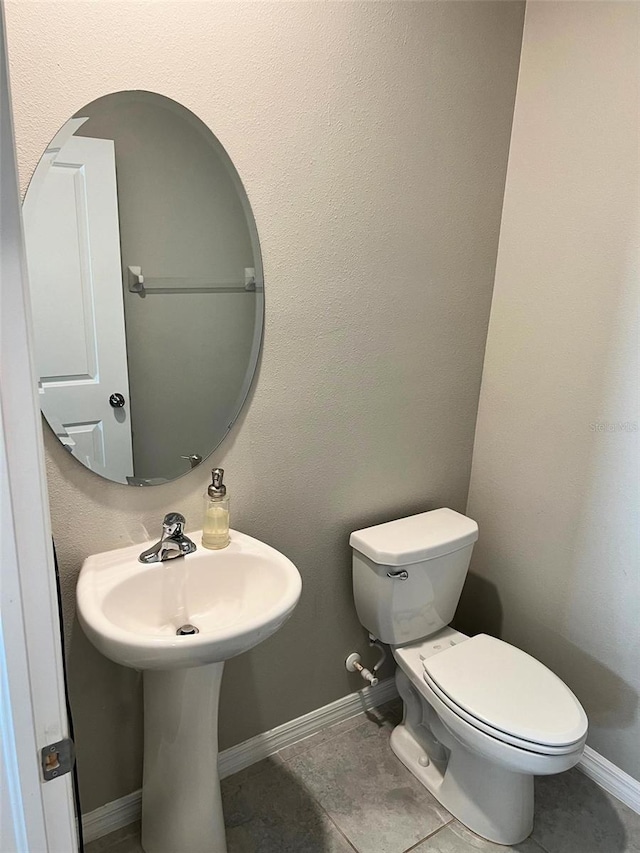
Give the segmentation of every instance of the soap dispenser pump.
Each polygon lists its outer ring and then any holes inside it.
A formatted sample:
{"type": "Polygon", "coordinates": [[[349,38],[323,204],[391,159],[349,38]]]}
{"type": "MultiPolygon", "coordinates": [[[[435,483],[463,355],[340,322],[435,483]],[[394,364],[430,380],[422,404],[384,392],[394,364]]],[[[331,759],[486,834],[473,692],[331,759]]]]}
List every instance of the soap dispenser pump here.
{"type": "Polygon", "coordinates": [[[224,470],[220,468],[213,468],[212,473],[212,481],[205,495],[205,507],[203,527],[202,545],[206,548],[214,550],[223,548],[229,545],[230,540],[229,531],[229,499],[226,493],[226,487],[223,483],[224,470]]]}

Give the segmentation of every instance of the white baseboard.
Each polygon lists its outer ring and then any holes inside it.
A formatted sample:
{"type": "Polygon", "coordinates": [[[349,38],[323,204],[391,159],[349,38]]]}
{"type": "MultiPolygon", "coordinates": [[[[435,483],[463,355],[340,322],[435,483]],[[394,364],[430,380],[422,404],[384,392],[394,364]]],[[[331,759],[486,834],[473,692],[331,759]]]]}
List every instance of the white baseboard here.
{"type": "Polygon", "coordinates": [[[297,742],[330,726],[385,703],[398,695],[394,678],[389,678],[372,687],[367,686],[360,691],[346,696],[267,732],[256,736],[236,746],[221,752],[218,763],[220,778],[223,779],[297,742]]]}
{"type": "Polygon", "coordinates": [[[635,812],[640,814],[640,781],[636,780],[588,746],[586,745],[582,759],[576,767],[583,773],[591,779],[601,788],[621,801],[635,812]]]}
{"type": "MultiPolygon", "coordinates": [[[[374,687],[365,687],[336,701],[221,752],[219,756],[219,771],[221,780],[261,760],[330,726],[385,703],[398,695],[394,678],[389,678],[374,687]]],[[[587,746],[577,768],[591,779],[601,788],[620,800],[634,811],[640,814],[640,783],[587,746]]],[[[138,790],[120,799],[106,804],[82,817],[84,839],[87,843],[125,826],[139,819],[141,811],[141,791],[138,790]]]]}
{"type": "Polygon", "coordinates": [[[140,819],[141,811],[141,788],[117,800],[108,803],[82,816],[83,842],[88,843],[126,826],[140,819]]]}
{"type": "MultiPolygon", "coordinates": [[[[394,678],[389,678],[372,687],[368,686],[309,713],[221,752],[218,763],[220,778],[223,779],[261,760],[330,726],[385,703],[398,696],[394,678]]],[[[82,819],[84,842],[88,843],[140,819],[141,810],[141,789],[86,814],[82,819]]]]}

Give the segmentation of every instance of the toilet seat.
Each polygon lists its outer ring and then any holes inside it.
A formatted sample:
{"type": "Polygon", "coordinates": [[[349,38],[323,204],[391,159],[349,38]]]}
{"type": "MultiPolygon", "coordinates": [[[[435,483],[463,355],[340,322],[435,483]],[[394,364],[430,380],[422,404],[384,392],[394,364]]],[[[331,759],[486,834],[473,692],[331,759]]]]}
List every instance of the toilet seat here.
{"type": "Polygon", "coordinates": [[[521,650],[487,635],[477,635],[422,661],[422,681],[451,711],[468,724],[499,740],[528,751],[546,755],[572,754],[584,741],[587,729],[587,718],[578,700],[565,684],[541,663],[521,650]]]}
{"type": "Polygon", "coordinates": [[[506,744],[521,750],[543,756],[559,756],[572,754],[583,745],[585,738],[580,738],[577,742],[565,746],[555,747],[517,738],[503,731],[484,723],[466,712],[454,703],[435,685],[424,677],[423,683],[424,691],[430,690],[456,718],[473,729],[483,733],[502,744],[506,744]]]}

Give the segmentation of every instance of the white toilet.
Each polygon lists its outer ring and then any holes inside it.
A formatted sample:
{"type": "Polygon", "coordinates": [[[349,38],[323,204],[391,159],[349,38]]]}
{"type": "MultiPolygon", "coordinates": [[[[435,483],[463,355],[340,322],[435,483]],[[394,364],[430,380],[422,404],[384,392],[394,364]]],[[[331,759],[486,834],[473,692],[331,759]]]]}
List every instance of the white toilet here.
{"type": "Polygon", "coordinates": [[[352,532],[354,597],[359,620],[375,638],[391,645],[397,663],[396,682],[404,704],[403,722],[391,734],[391,749],[443,806],[475,833],[499,844],[517,844],[531,833],[533,822],[533,776],[559,773],[572,767],[581,759],[589,723],[581,704],[565,684],[540,662],[522,651],[486,634],[468,637],[449,627],[462,590],[478,530],[476,522],[450,509],[443,508],[352,532]]]}

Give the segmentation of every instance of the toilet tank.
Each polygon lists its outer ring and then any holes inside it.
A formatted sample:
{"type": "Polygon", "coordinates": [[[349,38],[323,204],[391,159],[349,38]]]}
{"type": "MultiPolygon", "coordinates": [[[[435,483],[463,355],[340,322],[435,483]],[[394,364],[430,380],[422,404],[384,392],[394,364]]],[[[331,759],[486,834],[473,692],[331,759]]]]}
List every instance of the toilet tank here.
{"type": "Polygon", "coordinates": [[[394,645],[402,645],[430,636],[449,624],[454,615],[466,576],[474,543],[478,537],[478,526],[473,520],[448,508],[442,508],[356,531],[351,534],[350,543],[353,550],[353,584],[355,604],[360,622],[369,632],[382,641],[394,645]]]}

